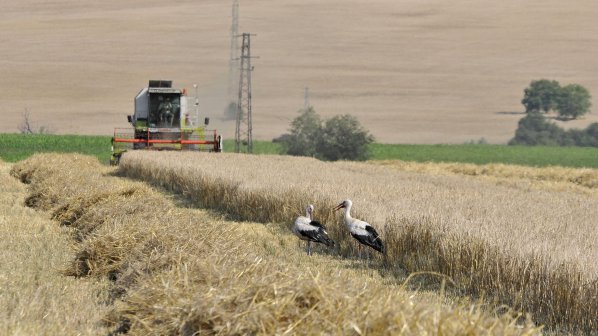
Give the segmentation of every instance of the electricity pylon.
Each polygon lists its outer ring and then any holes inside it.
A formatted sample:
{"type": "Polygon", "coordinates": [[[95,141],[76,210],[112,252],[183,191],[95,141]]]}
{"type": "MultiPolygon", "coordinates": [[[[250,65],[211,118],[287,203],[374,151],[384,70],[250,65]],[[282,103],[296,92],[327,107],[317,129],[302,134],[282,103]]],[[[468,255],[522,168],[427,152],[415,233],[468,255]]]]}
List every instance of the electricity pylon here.
{"type": "Polygon", "coordinates": [[[230,33],[231,34],[230,49],[229,70],[229,74],[228,93],[230,102],[234,102],[236,98],[237,89],[237,85],[236,81],[238,78],[237,69],[237,60],[239,60],[239,49],[237,40],[238,36],[239,5],[239,0],[234,0],[232,7],[232,21],[230,33]]]}
{"type": "Polygon", "coordinates": [[[250,36],[253,34],[246,33],[242,33],[242,43],[240,59],[240,77],[238,90],[237,111],[235,139],[235,152],[241,152],[252,153],[253,148],[252,139],[252,103],[251,74],[253,70],[253,66],[251,66],[250,36]]]}

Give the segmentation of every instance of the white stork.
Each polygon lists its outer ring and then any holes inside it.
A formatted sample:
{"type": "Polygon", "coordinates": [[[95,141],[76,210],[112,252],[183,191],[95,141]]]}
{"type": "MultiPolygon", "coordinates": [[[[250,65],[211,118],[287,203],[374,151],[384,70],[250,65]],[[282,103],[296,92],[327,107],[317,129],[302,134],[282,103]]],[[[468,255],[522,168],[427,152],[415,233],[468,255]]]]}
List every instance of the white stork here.
{"type": "Polygon", "coordinates": [[[311,255],[311,241],[324,244],[330,247],[334,246],[334,241],[329,238],[324,225],[312,219],[314,207],[313,205],[309,204],[306,209],[306,216],[300,216],[295,220],[292,232],[302,240],[307,240],[307,251],[308,255],[311,255]]]}
{"type": "Polygon", "coordinates": [[[347,199],[342,202],[334,208],[335,211],[345,207],[344,220],[352,236],[360,243],[370,247],[381,253],[385,253],[385,247],[379,235],[373,227],[367,222],[357,219],[351,217],[350,212],[352,205],[352,201],[347,199]]]}

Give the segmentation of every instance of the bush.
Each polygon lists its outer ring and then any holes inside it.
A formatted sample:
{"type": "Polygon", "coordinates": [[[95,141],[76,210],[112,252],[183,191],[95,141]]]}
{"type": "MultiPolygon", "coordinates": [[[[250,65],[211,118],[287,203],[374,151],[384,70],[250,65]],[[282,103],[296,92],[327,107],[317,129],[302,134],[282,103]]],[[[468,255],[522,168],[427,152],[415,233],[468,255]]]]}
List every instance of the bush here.
{"type": "Polygon", "coordinates": [[[564,130],[553,123],[548,122],[540,113],[533,112],[530,113],[519,121],[515,136],[509,143],[509,145],[545,145],[550,146],[559,145],[564,133],[564,130]]]}
{"type": "Polygon", "coordinates": [[[350,115],[343,115],[341,116],[336,116],[326,121],[322,134],[318,148],[318,157],[322,159],[331,161],[342,160],[356,160],[360,161],[367,160],[370,155],[367,145],[373,142],[374,138],[360,124],[356,118],[350,115]]]}
{"type": "Polygon", "coordinates": [[[301,114],[291,122],[290,134],[286,135],[286,134],[278,138],[283,145],[284,150],[287,154],[297,156],[316,156],[317,150],[316,148],[322,131],[321,120],[312,107],[305,110],[300,110],[301,114]]]}
{"type": "Polygon", "coordinates": [[[290,134],[284,134],[273,140],[282,143],[285,154],[297,156],[308,156],[315,157],[322,160],[334,161],[339,160],[365,160],[369,158],[370,154],[367,146],[374,141],[373,136],[361,126],[359,122],[355,117],[348,115],[336,116],[328,120],[322,126],[322,121],[313,108],[309,107],[308,109],[299,111],[301,114],[291,122],[290,134]]]}
{"type": "Polygon", "coordinates": [[[530,113],[519,121],[518,127],[515,133],[515,137],[509,141],[509,145],[530,145],[559,146],[570,146],[593,147],[598,147],[598,123],[594,123],[583,130],[578,129],[564,130],[552,122],[548,122],[544,116],[539,113],[530,113]]]}
{"type": "Polygon", "coordinates": [[[586,133],[590,142],[586,146],[598,147],[598,123],[593,123],[586,128],[586,133]]]}

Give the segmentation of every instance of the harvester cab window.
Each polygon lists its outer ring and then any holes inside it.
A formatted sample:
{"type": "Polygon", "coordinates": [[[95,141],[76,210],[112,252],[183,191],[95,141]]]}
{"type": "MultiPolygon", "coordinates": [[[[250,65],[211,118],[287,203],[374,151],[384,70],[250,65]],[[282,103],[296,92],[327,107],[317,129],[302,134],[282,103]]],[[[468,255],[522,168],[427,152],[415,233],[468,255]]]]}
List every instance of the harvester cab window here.
{"type": "Polygon", "coordinates": [[[150,96],[150,125],[156,125],[153,127],[179,127],[180,123],[180,95],[174,94],[158,94],[150,96]]]}

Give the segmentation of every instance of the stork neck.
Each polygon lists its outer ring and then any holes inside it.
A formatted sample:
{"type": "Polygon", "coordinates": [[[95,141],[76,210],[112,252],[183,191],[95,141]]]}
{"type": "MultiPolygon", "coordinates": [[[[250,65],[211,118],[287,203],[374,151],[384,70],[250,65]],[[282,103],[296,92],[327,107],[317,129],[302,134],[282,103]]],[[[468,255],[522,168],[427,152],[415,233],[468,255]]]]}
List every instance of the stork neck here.
{"type": "Polygon", "coordinates": [[[312,213],[308,210],[310,209],[306,210],[306,216],[311,222],[312,218],[312,213]]]}
{"type": "Polygon", "coordinates": [[[348,220],[352,218],[350,213],[351,207],[352,206],[349,206],[345,208],[345,219],[348,220]]]}

